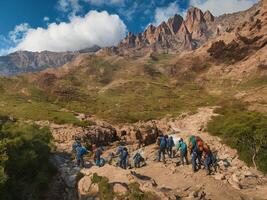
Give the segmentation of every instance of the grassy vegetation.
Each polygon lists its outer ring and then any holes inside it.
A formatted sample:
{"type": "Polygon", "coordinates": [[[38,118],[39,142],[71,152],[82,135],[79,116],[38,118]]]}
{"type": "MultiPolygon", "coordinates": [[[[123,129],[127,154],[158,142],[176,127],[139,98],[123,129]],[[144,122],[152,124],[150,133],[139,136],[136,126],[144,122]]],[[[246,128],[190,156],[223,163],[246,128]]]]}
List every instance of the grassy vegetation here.
{"type": "Polygon", "coordinates": [[[250,89],[263,86],[267,86],[267,76],[265,75],[266,76],[257,77],[249,78],[251,79],[247,80],[240,85],[239,88],[242,90],[250,89]]]}
{"type": "Polygon", "coordinates": [[[247,111],[244,105],[243,105],[238,102],[231,102],[216,110],[220,115],[213,118],[213,119],[208,125],[208,131],[213,134],[222,137],[224,142],[229,145],[233,148],[237,149],[239,154],[240,158],[250,165],[253,165],[259,169],[267,173],[267,116],[260,113],[247,111]]]}
{"type": "MultiPolygon", "coordinates": [[[[70,123],[83,126],[87,126],[78,120],[71,112],[62,111],[61,107],[73,111],[91,114],[95,114],[100,117],[109,121],[121,123],[128,122],[132,123],[142,120],[158,119],[167,116],[176,116],[185,111],[194,111],[201,106],[215,105],[216,98],[208,94],[209,93],[191,80],[186,80],[177,86],[170,83],[170,79],[167,75],[160,72],[157,67],[166,65],[175,55],[163,54],[153,54],[151,58],[137,69],[140,75],[136,74],[128,78],[124,71],[119,69],[129,68],[127,64],[135,62],[129,59],[114,62],[95,57],[92,57],[86,61],[84,65],[78,68],[66,76],[56,79],[52,74],[44,74],[35,85],[31,83],[24,77],[10,79],[4,78],[0,79],[0,88],[2,92],[0,99],[0,113],[24,119],[43,120],[49,120],[60,124],[65,123],[70,123]],[[122,78],[124,82],[120,84],[109,87],[103,90],[111,81],[116,81],[117,78],[122,78]],[[47,80],[53,80],[48,83],[47,80]]],[[[205,67],[209,67],[208,63],[205,67]]]]}
{"type": "Polygon", "coordinates": [[[50,146],[52,137],[48,128],[44,128],[40,129],[37,125],[26,125],[11,121],[6,117],[1,116],[0,119],[0,188],[0,199],[11,200],[34,200],[41,199],[41,192],[46,189],[50,179],[55,172],[55,170],[49,162],[50,146]]]}
{"type": "Polygon", "coordinates": [[[113,185],[109,183],[109,180],[105,177],[103,177],[99,176],[95,173],[92,178],[92,183],[94,183],[98,184],[99,188],[99,192],[97,196],[102,200],[112,200],[115,198],[119,200],[129,199],[130,200],[151,200],[158,199],[157,195],[156,197],[152,192],[142,192],[140,189],[140,185],[136,182],[132,183],[128,185],[129,189],[127,193],[125,194],[118,194],[114,193],[113,189],[113,185]]]}

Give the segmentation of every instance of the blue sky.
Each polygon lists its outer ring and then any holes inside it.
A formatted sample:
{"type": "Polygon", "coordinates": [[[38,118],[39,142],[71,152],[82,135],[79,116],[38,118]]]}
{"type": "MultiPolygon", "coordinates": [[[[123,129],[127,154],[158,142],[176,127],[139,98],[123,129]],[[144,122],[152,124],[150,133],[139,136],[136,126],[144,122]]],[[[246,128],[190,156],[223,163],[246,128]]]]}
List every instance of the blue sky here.
{"type": "Polygon", "coordinates": [[[216,15],[233,12],[246,9],[259,0],[156,0],[0,0],[0,54],[5,54],[17,50],[28,50],[35,51],[48,50],[55,51],[76,50],[83,47],[93,45],[107,46],[114,45],[120,41],[125,35],[129,31],[136,33],[142,31],[149,23],[158,24],[176,13],[183,15],[187,8],[191,5],[198,6],[204,10],[208,9],[216,15]],[[105,34],[101,32],[108,32],[108,39],[105,34]],[[71,34],[74,30],[75,34],[71,34]]]}

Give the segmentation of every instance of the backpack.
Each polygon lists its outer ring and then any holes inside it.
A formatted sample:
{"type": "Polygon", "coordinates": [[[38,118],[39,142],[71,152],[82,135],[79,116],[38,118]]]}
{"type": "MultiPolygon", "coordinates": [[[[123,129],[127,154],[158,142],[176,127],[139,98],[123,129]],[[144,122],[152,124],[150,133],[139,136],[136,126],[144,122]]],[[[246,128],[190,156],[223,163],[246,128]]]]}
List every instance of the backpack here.
{"type": "Polygon", "coordinates": [[[185,142],[180,142],[180,147],[183,152],[187,151],[187,146],[185,142]]]}
{"type": "Polygon", "coordinates": [[[81,147],[81,150],[80,148],[81,155],[85,155],[87,153],[87,149],[85,147],[81,147]]]}
{"type": "Polygon", "coordinates": [[[167,143],[165,138],[163,136],[160,140],[160,148],[166,148],[166,144],[167,146],[166,142],[167,143]]]}
{"type": "Polygon", "coordinates": [[[202,152],[204,147],[204,143],[202,139],[198,136],[196,136],[196,141],[199,151],[201,151],[202,152]]]}

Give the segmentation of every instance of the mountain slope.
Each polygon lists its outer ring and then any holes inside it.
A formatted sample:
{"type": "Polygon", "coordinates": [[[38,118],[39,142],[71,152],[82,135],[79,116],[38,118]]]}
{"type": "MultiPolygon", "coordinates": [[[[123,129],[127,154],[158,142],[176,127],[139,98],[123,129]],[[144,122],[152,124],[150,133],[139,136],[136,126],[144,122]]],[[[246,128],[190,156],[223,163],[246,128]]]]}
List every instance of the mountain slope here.
{"type": "Polygon", "coordinates": [[[97,46],[93,46],[93,47],[85,49],[75,52],[61,52],[61,53],[46,51],[40,52],[18,51],[5,56],[0,56],[0,75],[16,75],[16,74],[29,72],[40,71],[50,67],[58,67],[63,65],[74,60],[77,56],[83,53],[92,53],[96,52],[101,48],[97,46]]]}
{"type": "MultiPolygon", "coordinates": [[[[153,53],[144,51],[138,55],[134,53],[129,56],[109,55],[101,53],[93,54],[81,54],[63,66],[55,69],[48,69],[38,73],[33,73],[8,79],[1,79],[0,83],[2,94],[0,111],[12,113],[16,116],[30,118],[39,118],[41,114],[37,113],[31,116],[26,116],[26,110],[31,108],[31,103],[37,107],[41,102],[53,110],[54,106],[58,109],[62,107],[72,111],[94,114],[102,118],[116,122],[134,122],[141,120],[157,119],[169,115],[176,116],[185,111],[195,111],[198,107],[220,105],[224,102],[235,99],[247,103],[249,108],[262,112],[266,112],[266,47],[266,0],[247,11],[227,16],[228,20],[240,18],[244,18],[245,22],[241,20],[234,30],[221,32],[216,38],[212,38],[196,50],[180,52],[175,54],[153,53]],[[6,100],[13,103],[6,104],[6,100]],[[8,105],[8,110],[4,105],[8,105]]],[[[190,18],[202,20],[213,19],[209,12],[203,13],[192,7],[187,22],[191,24],[190,18]]],[[[185,24],[178,15],[167,22],[164,27],[175,21],[185,24]]],[[[51,120],[56,115],[53,111],[51,116],[44,115],[51,120]]],[[[173,26],[173,32],[178,33],[180,28],[173,26]]],[[[214,22],[218,20],[222,23],[231,22],[215,18],[214,22]]],[[[193,22],[190,31],[196,28],[193,22]]],[[[147,33],[153,32],[152,25],[147,33]]]]}

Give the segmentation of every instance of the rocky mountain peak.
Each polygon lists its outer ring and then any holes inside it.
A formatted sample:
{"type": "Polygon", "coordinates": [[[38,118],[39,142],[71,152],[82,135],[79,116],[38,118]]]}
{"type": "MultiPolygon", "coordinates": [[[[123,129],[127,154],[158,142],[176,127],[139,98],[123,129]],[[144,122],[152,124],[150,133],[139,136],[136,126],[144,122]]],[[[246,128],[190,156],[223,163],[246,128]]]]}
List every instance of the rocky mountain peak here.
{"type": "Polygon", "coordinates": [[[180,28],[180,27],[184,20],[183,19],[181,15],[177,15],[177,13],[175,16],[169,19],[167,23],[169,27],[173,34],[176,34],[180,28]]]}
{"type": "Polygon", "coordinates": [[[213,22],[214,21],[214,17],[210,11],[208,9],[204,14],[204,18],[206,22],[213,22]]]}
{"type": "Polygon", "coordinates": [[[169,27],[166,22],[162,22],[156,29],[156,34],[171,34],[171,31],[169,27]]]}
{"type": "Polygon", "coordinates": [[[187,12],[186,18],[186,22],[191,21],[191,22],[198,21],[204,21],[204,15],[202,11],[198,8],[192,6],[192,7],[189,8],[187,12]]]}
{"type": "Polygon", "coordinates": [[[194,38],[200,40],[205,40],[206,38],[207,27],[206,20],[205,20],[203,12],[199,9],[195,7],[190,7],[187,13],[186,19],[185,23],[188,30],[192,36],[192,38],[194,38]]]}

